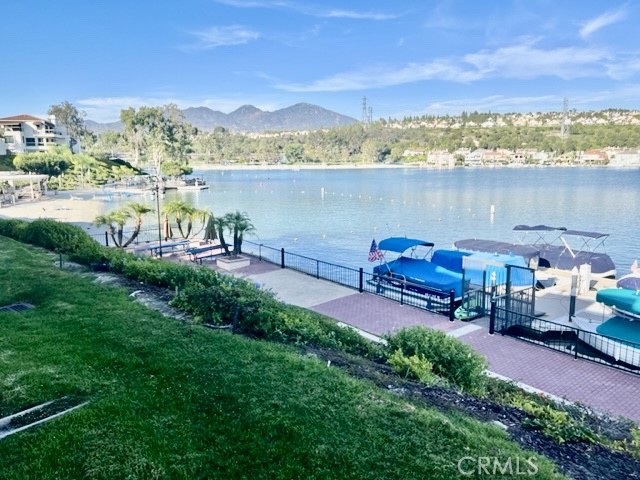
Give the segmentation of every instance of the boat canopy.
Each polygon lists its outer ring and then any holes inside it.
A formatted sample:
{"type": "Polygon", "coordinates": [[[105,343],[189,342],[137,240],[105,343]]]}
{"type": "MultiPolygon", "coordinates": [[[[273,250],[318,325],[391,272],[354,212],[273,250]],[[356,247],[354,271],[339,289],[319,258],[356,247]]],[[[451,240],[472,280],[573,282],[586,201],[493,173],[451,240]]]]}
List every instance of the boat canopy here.
{"type": "Polygon", "coordinates": [[[583,231],[573,230],[566,230],[561,234],[564,235],[569,235],[582,237],[587,238],[591,238],[596,239],[605,238],[609,236],[609,234],[594,232],[583,231]]]}
{"type": "Polygon", "coordinates": [[[515,231],[567,231],[567,227],[556,227],[544,225],[537,225],[533,226],[525,225],[517,225],[512,229],[515,231]]]}
{"type": "Polygon", "coordinates": [[[378,247],[380,250],[391,251],[401,253],[407,250],[407,249],[414,248],[418,246],[432,247],[436,244],[418,239],[413,239],[402,237],[390,237],[379,242],[378,247]]]}

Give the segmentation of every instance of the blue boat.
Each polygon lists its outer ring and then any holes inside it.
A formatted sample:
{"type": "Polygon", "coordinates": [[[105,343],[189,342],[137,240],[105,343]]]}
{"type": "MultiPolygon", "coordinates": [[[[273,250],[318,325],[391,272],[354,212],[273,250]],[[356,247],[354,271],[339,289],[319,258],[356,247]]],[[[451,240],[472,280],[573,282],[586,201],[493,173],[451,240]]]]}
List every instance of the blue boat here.
{"type": "Polygon", "coordinates": [[[431,253],[435,243],[422,240],[402,237],[392,237],[380,241],[378,248],[383,252],[392,252],[400,255],[391,261],[385,261],[373,269],[374,278],[401,287],[424,294],[447,297],[453,289],[456,301],[462,297],[463,289],[462,281],[463,277],[462,272],[456,272],[430,261],[431,253]]]}
{"type": "Polygon", "coordinates": [[[613,308],[617,312],[621,314],[636,318],[640,320],[640,292],[634,290],[622,288],[606,288],[598,291],[596,295],[596,301],[613,308]]]}

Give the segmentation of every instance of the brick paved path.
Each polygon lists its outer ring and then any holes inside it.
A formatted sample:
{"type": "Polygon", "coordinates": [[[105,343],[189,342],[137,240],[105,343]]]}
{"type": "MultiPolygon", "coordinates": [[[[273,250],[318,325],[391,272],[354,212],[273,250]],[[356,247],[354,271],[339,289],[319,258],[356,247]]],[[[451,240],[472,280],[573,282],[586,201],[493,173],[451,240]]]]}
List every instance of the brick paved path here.
{"type": "Polygon", "coordinates": [[[331,284],[330,289],[325,282],[304,274],[284,270],[264,262],[257,262],[238,273],[268,287],[291,303],[301,305],[378,336],[412,325],[423,325],[451,333],[483,354],[488,359],[490,371],[561,398],[587,405],[597,411],[640,421],[640,375],[629,373],[584,359],[576,359],[572,356],[510,337],[499,335],[489,335],[485,321],[463,322],[450,322],[446,317],[400,304],[391,300],[331,284]],[[293,274],[296,284],[288,288],[293,274]],[[277,281],[285,276],[287,281],[277,281]]]}

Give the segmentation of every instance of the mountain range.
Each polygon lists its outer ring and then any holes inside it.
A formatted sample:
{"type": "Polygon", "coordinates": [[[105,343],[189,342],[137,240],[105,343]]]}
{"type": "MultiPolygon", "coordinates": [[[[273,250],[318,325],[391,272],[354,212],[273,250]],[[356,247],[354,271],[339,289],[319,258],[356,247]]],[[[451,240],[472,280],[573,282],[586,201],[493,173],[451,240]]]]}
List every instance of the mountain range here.
{"type": "MultiPolygon", "coordinates": [[[[356,119],[328,110],[316,105],[305,103],[300,103],[271,112],[261,110],[252,105],[245,105],[228,114],[205,107],[190,107],[182,110],[185,121],[202,131],[212,131],[217,127],[222,127],[230,131],[245,132],[288,131],[313,130],[347,125],[357,121],[356,119]]],[[[90,120],[86,120],[85,125],[87,129],[95,133],[101,133],[107,131],[123,131],[121,122],[100,123],[90,120]]]]}

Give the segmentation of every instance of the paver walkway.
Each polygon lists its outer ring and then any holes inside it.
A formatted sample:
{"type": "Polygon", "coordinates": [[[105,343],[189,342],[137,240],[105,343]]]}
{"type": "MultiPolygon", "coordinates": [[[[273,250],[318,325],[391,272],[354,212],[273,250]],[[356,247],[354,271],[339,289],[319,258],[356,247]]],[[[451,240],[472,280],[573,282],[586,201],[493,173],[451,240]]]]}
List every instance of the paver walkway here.
{"type": "Polygon", "coordinates": [[[555,396],[587,405],[599,412],[623,416],[640,423],[640,375],[629,373],[584,359],[577,359],[559,352],[510,337],[499,335],[489,335],[485,321],[450,322],[446,317],[401,304],[385,298],[365,293],[360,294],[351,289],[290,270],[284,270],[263,262],[258,262],[235,273],[251,280],[272,291],[285,302],[306,307],[378,336],[412,325],[423,325],[450,333],[485,355],[488,361],[490,371],[555,396]]]}

